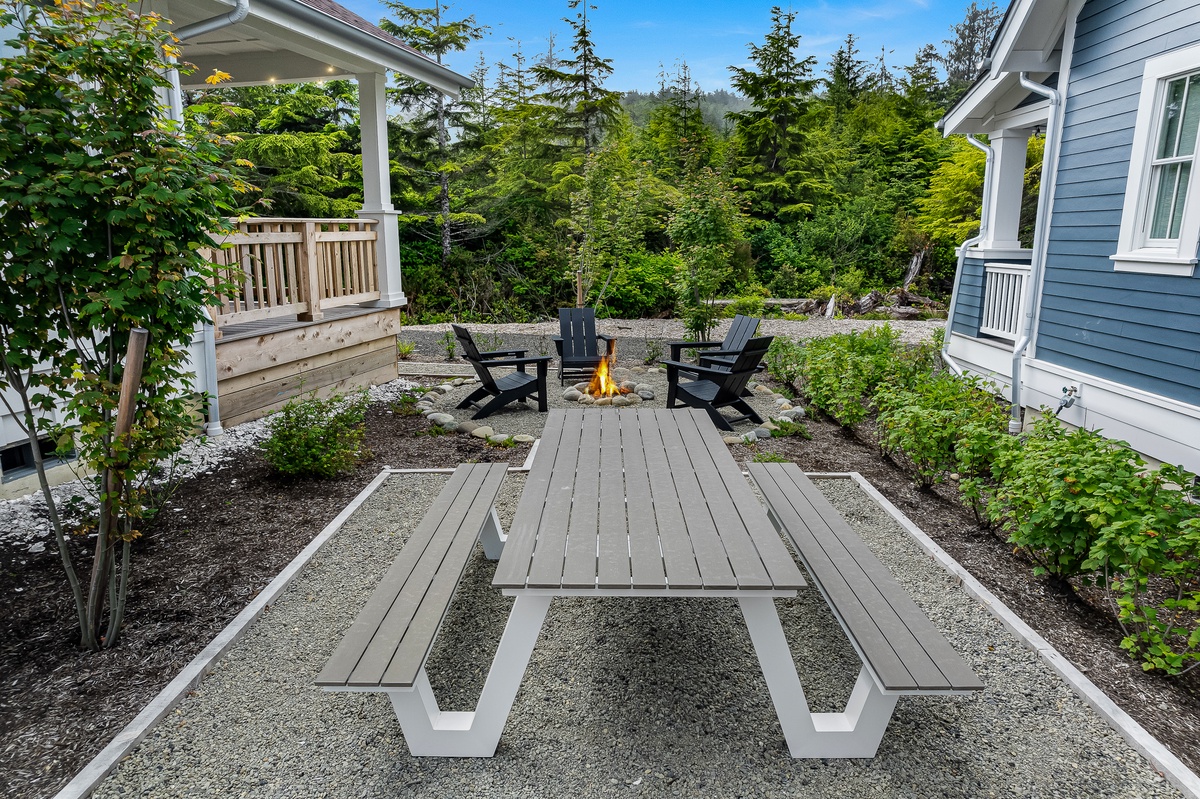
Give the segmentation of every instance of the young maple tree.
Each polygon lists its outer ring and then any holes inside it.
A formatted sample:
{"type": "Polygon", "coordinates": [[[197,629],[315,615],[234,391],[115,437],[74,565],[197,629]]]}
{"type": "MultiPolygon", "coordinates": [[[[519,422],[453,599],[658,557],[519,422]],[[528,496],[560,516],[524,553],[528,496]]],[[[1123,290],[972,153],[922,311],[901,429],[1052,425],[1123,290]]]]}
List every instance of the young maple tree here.
{"type": "Polygon", "coordinates": [[[63,0],[48,6],[0,0],[0,25],[10,55],[0,60],[0,343],[0,397],[27,436],[78,616],[82,648],[113,647],[120,635],[130,570],[131,545],[154,508],[148,486],[156,466],[175,453],[195,427],[196,395],[192,392],[187,351],[197,324],[204,320],[217,275],[200,250],[213,245],[208,234],[224,232],[238,196],[249,185],[223,167],[220,143],[197,133],[187,134],[169,120],[162,102],[177,49],[159,17],[120,2],[63,0]],[[75,449],[94,489],[98,513],[84,528],[97,534],[89,581],[81,582],[82,559],[70,544],[67,526],[48,484],[40,441],[55,440],[61,451],[75,449]],[[150,333],[131,432],[117,436],[115,417],[131,331],[142,327],[150,333]]]}

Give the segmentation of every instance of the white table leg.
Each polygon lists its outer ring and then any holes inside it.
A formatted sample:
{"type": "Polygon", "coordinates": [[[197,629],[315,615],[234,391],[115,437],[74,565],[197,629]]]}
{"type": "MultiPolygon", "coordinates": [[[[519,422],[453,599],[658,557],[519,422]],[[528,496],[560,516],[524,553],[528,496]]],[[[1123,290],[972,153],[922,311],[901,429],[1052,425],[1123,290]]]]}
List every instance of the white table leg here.
{"type": "Polygon", "coordinates": [[[485,556],[489,561],[497,561],[501,556],[507,536],[503,531],[497,511],[493,506],[480,534],[480,541],[483,547],[485,556]]]}
{"type": "Polygon", "coordinates": [[[861,670],[845,712],[811,714],[772,597],[747,597],[738,599],[790,752],[794,758],[829,758],[874,757],[899,697],[881,693],[865,667],[861,670]]]}
{"type": "Polygon", "coordinates": [[[416,756],[469,757],[490,757],[494,755],[501,734],[514,701],[550,604],[551,596],[518,595],[515,601],[475,711],[471,712],[448,712],[440,710],[423,667],[413,688],[388,692],[411,753],[416,756]]]}

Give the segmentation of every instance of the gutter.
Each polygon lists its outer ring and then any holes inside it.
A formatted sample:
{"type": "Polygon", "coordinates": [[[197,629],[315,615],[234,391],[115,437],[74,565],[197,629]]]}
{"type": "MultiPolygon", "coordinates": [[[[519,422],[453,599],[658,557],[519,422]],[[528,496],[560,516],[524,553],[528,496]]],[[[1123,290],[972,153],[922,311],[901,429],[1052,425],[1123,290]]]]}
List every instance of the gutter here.
{"type": "MultiPolygon", "coordinates": [[[[221,424],[215,352],[215,327],[211,318],[207,318],[203,323],[203,343],[205,363],[205,392],[208,398],[208,420],[205,426],[205,434],[210,437],[220,436],[224,432],[221,424]]],[[[227,13],[188,25],[173,32],[175,38],[182,41],[240,23],[250,14],[250,0],[235,0],[235,7],[227,13]]],[[[171,99],[171,118],[182,124],[183,118],[182,95],[178,70],[173,68],[169,76],[173,87],[171,99]]]]}
{"type": "Polygon", "coordinates": [[[1043,170],[1036,218],[1030,270],[1024,295],[1024,317],[1021,336],[1015,344],[1012,352],[1011,401],[1009,433],[1016,434],[1022,430],[1021,379],[1022,362],[1032,337],[1033,320],[1039,297],[1041,280],[1048,249],[1048,227],[1050,208],[1053,193],[1050,189],[1054,179],[1052,171],[1056,163],[1061,136],[1062,97],[1060,92],[1030,80],[1027,72],[1020,72],[1019,77],[1020,85],[1027,90],[1048,100],[1047,136],[1043,160],[1043,170]]]}
{"type": "Polygon", "coordinates": [[[988,232],[990,198],[989,185],[992,179],[992,171],[994,160],[994,152],[992,148],[975,138],[972,133],[966,136],[968,142],[985,153],[985,167],[979,232],[975,236],[964,241],[959,248],[959,254],[947,316],[947,323],[944,333],[941,351],[941,359],[956,376],[962,376],[963,370],[949,354],[949,349],[956,307],[959,296],[961,279],[964,267],[967,249],[984,240],[988,232]]]}
{"type": "Polygon", "coordinates": [[[473,80],[457,73],[414,51],[389,44],[378,37],[295,0],[255,0],[258,7],[271,9],[290,18],[304,21],[319,29],[327,29],[334,25],[338,26],[339,35],[351,41],[363,51],[377,58],[385,64],[397,63],[401,65],[400,71],[441,91],[453,99],[458,100],[462,90],[475,85],[473,80]]]}

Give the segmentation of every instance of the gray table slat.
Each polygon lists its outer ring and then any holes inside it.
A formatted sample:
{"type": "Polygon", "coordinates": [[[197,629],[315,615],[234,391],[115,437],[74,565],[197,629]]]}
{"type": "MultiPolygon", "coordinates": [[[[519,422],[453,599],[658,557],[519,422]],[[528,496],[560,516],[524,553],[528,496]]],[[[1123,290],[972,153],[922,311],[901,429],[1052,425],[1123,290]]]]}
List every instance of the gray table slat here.
{"type": "MultiPolygon", "coordinates": [[[[907,633],[911,634],[936,671],[949,685],[959,687],[982,687],[982,683],[926,615],[897,582],[885,565],[878,559],[821,492],[804,474],[797,469],[787,475],[798,487],[817,515],[837,536],[847,555],[857,563],[888,604],[907,633]]],[[[917,676],[921,679],[936,683],[937,677],[931,672],[917,676]]]]}
{"type": "MultiPolygon", "coordinates": [[[[655,507],[650,491],[651,482],[638,414],[622,411],[617,416],[620,421],[622,462],[624,467],[624,479],[621,488],[627,504],[629,543],[633,587],[641,589],[663,588],[667,586],[667,572],[663,557],[663,548],[660,544],[660,531],[663,524],[674,524],[677,530],[682,523],[681,519],[677,522],[670,522],[670,514],[664,513],[665,522],[660,522],[656,515],[660,509],[655,507]],[[625,486],[637,486],[634,490],[626,490],[625,486]]],[[[622,480],[618,474],[613,480],[622,480]]]]}
{"type": "MultiPolygon", "coordinates": [[[[751,495],[752,505],[748,505],[744,511],[740,509],[722,474],[722,466],[728,466],[729,471],[738,472],[736,464],[717,435],[713,425],[704,411],[693,411],[676,415],[681,439],[691,459],[696,480],[713,520],[715,530],[738,586],[744,589],[772,589],[774,585],[744,522],[742,512],[762,515],[764,524],[770,524],[760,503],[751,495]],[[706,438],[721,444],[723,452],[714,451],[706,445],[706,438]],[[707,421],[707,430],[702,426],[707,421]]],[[[747,484],[739,474],[742,484],[747,484]]]]}
{"type": "Polygon", "coordinates": [[[560,444],[566,418],[565,410],[554,409],[549,412],[546,424],[512,523],[504,549],[493,579],[493,586],[497,588],[518,588],[526,585],[530,564],[536,541],[537,529],[546,504],[552,470],[561,449],[560,444]]]}
{"type": "MultiPolygon", "coordinates": [[[[646,462],[650,483],[652,505],[668,584],[673,588],[701,589],[704,585],[689,536],[680,499],[676,491],[672,470],[662,439],[662,431],[659,424],[662,420],[651,411],[638,409],[636,413],[645,447],[646,462]]],[[[636,530],[631,525],[631,535],[636,530]]]]}
{"type": "Polygon", "coordinates": [[[567,538],[575,483],[578,477],[578,459],[582,453],[580,445],[583,426],[570,421],[572,414],[569,410],[556,456],[545,504],[540,520],[540,531],[536,533],[536,543],[526,581],[528,587],[554,588],[561,587],[567,538]]]}
{"type": "MultiPolygon", "coordinates": [[[[465,464],[456,469],[373,593],[317,679],[318,685],[339,686],[362,680],[369,669],[359,671],[364,657],[390,618],[399,628],[392,637],[396,642],[406,633],[411,614],[427,591],[423,584],[429,581],[441,560],[437,550],[442,549],[440,541],[452,539],[458,530],[467,528],[472,545],[493,503],[506,471],[506,464],[465,464]],[[415,600],[410,601],[406,594],[415,594],[415,600]]],[[[376,682],[387,664],[375,666],[376,682]]]]}
{"type": "Polygon", "coordinates": [[[684,414],[656,414],[656,423],[660,433],[678,498],[681,506],[704,587],[708,589],[733,589],[739,586],[698,481],[697,465],[702,466],[702,460],[693,461],[680,433],[679,420],[684,414]]]}
{"type": "MultiPolygon", "coordinates": [[[[709,451],[724,483],[733,506],[741,516],[741,520],[760,561],[766,569],[774,588],[795,590],[807,586],[788,549],[770,521],[761,503],[752,490],[738,463],[729,455],[728,448],[717,435],[700,435],[697,442],[709,451]]],[[[712,422],[703,411],[694,410],[691,415],[698,433],[706,433],[712,422]]]]}
{"type": "Polygon", "coordinates": [[[597,563],[599,531],[603,521],[599,516],[600,471],[602,410],[595,410],[584,417],[580,447],[572,495],[572,501],[561,582],[562,587],[579,588],[591,588],[596,586],[598,567],[597,563]]]}
{"type": "MultiPolygon", "coordinates": [[[[626,481],[623,460],[628,454],[623,446],[621,418],[630,414],[619,413],[615,410],[606,409],[601,412],[601,449],[599,503],[598,509],[600,522],[596,582],[599,588],[631,588],[632,582],[625,485],[626,481]]],[[[638,480],[630,475],[629,484],[636,484],[638,480]]]]}

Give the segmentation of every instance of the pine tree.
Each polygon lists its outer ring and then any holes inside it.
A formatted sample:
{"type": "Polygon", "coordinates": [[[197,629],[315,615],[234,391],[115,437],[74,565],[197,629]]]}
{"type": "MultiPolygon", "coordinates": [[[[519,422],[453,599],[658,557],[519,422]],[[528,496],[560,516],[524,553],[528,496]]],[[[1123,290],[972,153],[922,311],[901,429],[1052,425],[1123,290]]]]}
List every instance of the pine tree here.
{"type": "Polygon", "coordinates": [[[534,66],[533,72],[546,87],[545,99],[561,111],[557,134],[581,150],[584,155],[592,154],[599,145],[605,132],[620,115],[620,94],[603,88],[604,81],[612,74],[611,59],[601,58],[597,55],[588,18],[588,12],[597,8],[583,0],[568,0],[568,8],[577,11],[575,18],[563,18],[573,29],[572,58],[568,60],[554,60],[534,66]]]}
{"type": "Polygon", "coordinates": [[[736,126],[735,132],[741,159],[734,185],[745,192],[752,202],[754,215],[763,220],[778,218],[785,220],[801,218],[811,210],[814,196],[821,189],[815,167],[806,151],[806,134],[812,123],[808,113],[817,81],[811,74],[817,60],[812,57],[800,58],[798,52],[800,36],[792,30],[797,13],[774,7],[771,12],[772,26],[762,45],[750,44],[750,59],[758,70],[731,67],[733,86],[753,103],[746,111],[727,114],[736,126]]]}
{"type": "Polygon", "coordinates": [[[831,59],[827,70],[828,78],[824,79],[826,100],[833,109],[835,117],[840,119],[858,99],[866,85],[866,61],[857,58],[856,36],[850,33],[831,59]]]}
{"type": "MultiPolygon", "coordinates": [[[[467,124],[468,110],[461,104],[453,102],[439,90],[403,74],[397,73],[397,88],[389,92],[390,98],[411,115],[401,127],[407,134],[409,154],[416,159],[418,168],[432,166],[436,177],[436,204],[443,269],[447,266],[453,245],[455,219],[452,213],[450,180],[451,174],[461,171],[462,165],[452,160],[449,146],[451,128],[462,130],[467,124]]],[[[432,8],[417,8],[392,0],[385,0],[385,4],[399,21],[381,20],[380,27],[433,58],[441,65],[446,54],[464,50],[472,42],[482,38],[487,29],[477,24],[473,15],[457,20],[448,20],[443,16],[450,6],[438,0],[432,8]]]]}
{"type": "Polygon", "coordinates": [[[985,6],[981,7],[976,0],[972,0],[962,22],[952,27],[953,38],[942,41],[946,48],[939,60],[946,73],[946,81],[950,102],[956,100],[975,80],[981,63],[989,52],[992,40],[1002,16],[994,1],[990,0],[985,6]]]}

